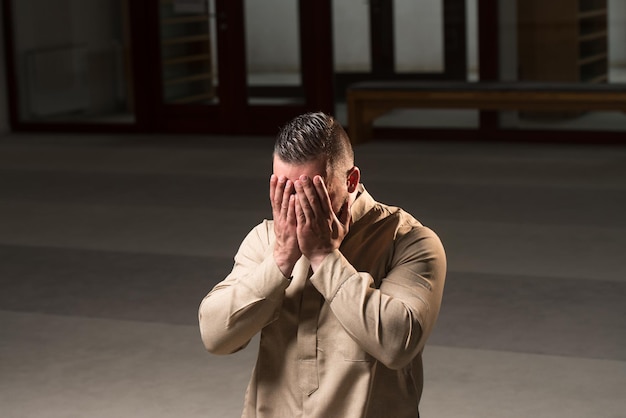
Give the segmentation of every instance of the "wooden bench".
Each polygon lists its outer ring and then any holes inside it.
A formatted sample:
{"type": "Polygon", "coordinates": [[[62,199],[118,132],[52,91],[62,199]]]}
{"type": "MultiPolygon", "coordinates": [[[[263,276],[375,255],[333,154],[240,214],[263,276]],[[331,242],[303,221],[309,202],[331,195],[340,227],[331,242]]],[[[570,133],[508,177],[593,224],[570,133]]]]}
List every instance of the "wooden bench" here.
{"type": "Polygon", "coordinates": [[[615,110],[626,112],[626,84],[537,83],[523,82],[443,82],[399,81],[355,83],[347,88],[347,103],[349,135],[353,143],[365,142],[372,138],[373,124],[375,119],[392,110],[402,108],[478,109],[483,110],[555,111],[582,111],[615,110]]]}

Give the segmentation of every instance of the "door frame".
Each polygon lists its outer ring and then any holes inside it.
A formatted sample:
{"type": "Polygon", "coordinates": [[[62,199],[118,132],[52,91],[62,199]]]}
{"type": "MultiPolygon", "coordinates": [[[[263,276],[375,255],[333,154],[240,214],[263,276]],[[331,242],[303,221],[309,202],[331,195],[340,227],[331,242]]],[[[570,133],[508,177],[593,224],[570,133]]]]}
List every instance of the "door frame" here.
{"type": "MultiPolygon", "coordinates": [[[[299,17],[302,84],[306,101],[300,105],[252,105],[248,103],[249,88],[247,84],[246,61],[245,14],[244,0],[215,0],[216,23],[224,29],[217,29],[217,68],[220,75],[218,89],[219,105],[210,106],[194,104],[182,105],[163,104],[161,98],[163,94],[160,77],[161,67],[160,50],[158,44],[154,43],[154,50],[150,58],[156,77],[150,81],[156,96],[152,102],[153,109],[158,125],[156,130],[166,132],[238,134],[274,134],[277,128],[287,120],[310,109],[316,109],[332,113],[334,109],[332,77],[332,37],[330,31],[330,20],[331,0],[300,0],[299,17]]],[[[149,31],[158,35],[158,3],[150,6],[153,24],[149,31]]]]}

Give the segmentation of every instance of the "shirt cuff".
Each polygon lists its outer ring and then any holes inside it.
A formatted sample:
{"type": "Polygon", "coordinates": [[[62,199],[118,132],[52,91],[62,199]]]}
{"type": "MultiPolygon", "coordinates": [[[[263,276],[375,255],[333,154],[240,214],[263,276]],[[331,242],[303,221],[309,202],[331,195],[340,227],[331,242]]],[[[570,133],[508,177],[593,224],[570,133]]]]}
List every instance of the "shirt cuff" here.
{"type": "Polygon", "coordinates": [[[335,250],[326,256],[315,273],[311,276],[310,280],[316,288],[324,297],[330,303],[344,283],[353,276],[358,275],[356,270],[344,257],[339,250],[335,250]]]}
{"type": "Polygon", "coordinates": [[[268,257],[259,267],[259,273],[254,281],[254,291],[258,296],[270,299],[281,298],[285,290],[291,282],[291,277],[286,278],[278,267],[273,257],[268,257]]]}

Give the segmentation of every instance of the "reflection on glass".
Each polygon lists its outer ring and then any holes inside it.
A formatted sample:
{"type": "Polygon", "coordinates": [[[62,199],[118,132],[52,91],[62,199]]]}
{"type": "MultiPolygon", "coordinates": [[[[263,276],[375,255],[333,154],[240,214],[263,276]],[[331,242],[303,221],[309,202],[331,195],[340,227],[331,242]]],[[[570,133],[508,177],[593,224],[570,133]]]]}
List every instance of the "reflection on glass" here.
{"type": "Polygon", "coordinates": [[[336,73],[370,72],[372,69],[372,62],[370,44],[370,16],[369,5],[367,1],[359,0],[335,0],[332,5],[333,21],[334,64],[336,73]]]}
{"type": "Polygon", "coordinates": [[[519,1],[517,5],[518,25],[518,52],[520,75],[520,80],[567,82],[598,83],[607,81],[608,48],[607,33],[607,1],[585,0],[576,1],[554,0],[549,2],[537,0],[519,1]]]}
{"type": "MultiPolygon", "coordinates": [[[[500,66],[503,80],[584,84],[608,83],[624,83],[624,65],[626,54],[623,49],[624,20],[620,17],[626,12],[626,4],[621,0],[581,0],[577,1],[561,0],[523,0],[514,5],[509,2],[500,0],[500,66]]],[[[626,116],[621,112],[566,112],[556,109],[551,112],[502,112],[500,118],[502,127],[526,129],[584,130],[626,130],[626,116]]]]}
{"type": "Polygon", "coordinates": [[[130,88],[132,82],[128,33],[128,17],[126,3],[120,0],[90,0],[72,1],[21,0],[13,2],[15,62],[18,79],[19,118],[25,122],[79,122],[130,123],[134,121],[130,88]]]}
{"type": "Polygon", "coordinates": [[[248,102],[252,104],[299,104],[304,103],[304,90],[302,85],[301,66],[299,13],[297,1],[289,0],[245,0],[245,9],[246,58],[248,91],[248,102]],[[279,22],[279,24],[273,24],[267,22],[279,22]]]}
{"type": "Polygon", "coordinates": [[[396,73],[444,72],[443,16],[442,0],[423,0],[417,2],[413,0],[395,0],[393,9],[394,13],[394,27],[395,69],[396,73]]]}
{"type": "Polygon", "coordinates": [[[211,10],[214,6],[214,1],[199,0],[195,1],[179,1],[173,0],[160,2],[161,46],[163,93],[164,103],[173,104],[209,104],[217,102],[216,90],[217,76],[215,70],[215,15],[211,10]]]}
{"type": "Polygon", "coordinates": [[[480,77],[479,76],[478,45],[478,32],[477,21],[478,11],[477,0],[466,0],[466,35],[467,57],[467,80],[473,82],[478,81],[480,77]]]}

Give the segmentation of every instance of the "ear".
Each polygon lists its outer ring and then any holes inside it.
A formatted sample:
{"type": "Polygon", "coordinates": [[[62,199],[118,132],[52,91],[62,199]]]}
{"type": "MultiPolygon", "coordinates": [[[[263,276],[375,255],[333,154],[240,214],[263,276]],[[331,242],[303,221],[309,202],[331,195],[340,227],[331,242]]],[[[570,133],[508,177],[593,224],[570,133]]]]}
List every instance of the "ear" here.
{"type": "Polygon", "coordinates": [[[347,183],[348,193],[353,193],[357,188],[359,184],[360,180],[360,170],[358,167],[354,166],[348,172],[347,179],[347,183]]]}

